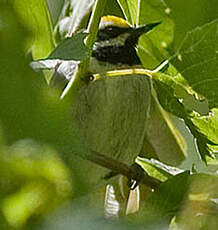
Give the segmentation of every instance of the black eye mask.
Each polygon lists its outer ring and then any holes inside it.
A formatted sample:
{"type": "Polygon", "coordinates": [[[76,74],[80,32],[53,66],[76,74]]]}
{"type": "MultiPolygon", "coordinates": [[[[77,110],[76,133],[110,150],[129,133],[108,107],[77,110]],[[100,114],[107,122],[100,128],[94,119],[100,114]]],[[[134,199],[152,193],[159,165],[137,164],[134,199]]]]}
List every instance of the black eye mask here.
{"type": "Polygon", "coordinates": [[[126,32],[128,32],[132,30],[132,28],[121,28],[113,26],[109,26],[103,29],[98,30],[97,41],[101,41],[108,40],[112,38],[115,38],[122,34],[126,32]]]}

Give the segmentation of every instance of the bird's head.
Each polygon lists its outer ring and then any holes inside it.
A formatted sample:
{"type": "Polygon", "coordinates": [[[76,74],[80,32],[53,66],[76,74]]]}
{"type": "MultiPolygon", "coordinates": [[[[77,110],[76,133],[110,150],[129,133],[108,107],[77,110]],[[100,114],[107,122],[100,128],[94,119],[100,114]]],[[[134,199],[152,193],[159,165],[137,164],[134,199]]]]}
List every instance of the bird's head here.
{"type": "Polygon", "coordinates": [[[118,42],[117,43],[117,45],[123,45],[134,46],[137,44],[138,40],[141,35],[150,31],[155,27],[160,24],[160,22],[152,23],[144,25],[137,27],[132,27],[127,21],[122,18],[114,16],[103,16],[101,19],[97,38],[97,42],[101,42],[106,41],[110,42],[110,44],[118,42]]]}

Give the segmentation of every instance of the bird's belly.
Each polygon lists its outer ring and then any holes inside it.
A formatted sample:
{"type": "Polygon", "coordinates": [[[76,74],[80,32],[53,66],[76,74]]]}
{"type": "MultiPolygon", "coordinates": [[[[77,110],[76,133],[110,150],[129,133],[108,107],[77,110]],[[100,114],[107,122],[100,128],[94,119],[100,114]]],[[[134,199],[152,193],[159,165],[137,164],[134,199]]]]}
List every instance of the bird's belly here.
{"type": "Polygon", "coordinates": [[[75,104],[75,116],[85,141],[87,148],[106,155],[112,158],[129,164],[133,163],[135,158],[139,153],[141,149],[145,133],[147,116],[148,116],[150,105],[150,89],[149,82],[145,76],[133,75],[110,78],[109,77],[100,79],[90,83],[88,86],[84,86],[80,91],[75,104]]]}

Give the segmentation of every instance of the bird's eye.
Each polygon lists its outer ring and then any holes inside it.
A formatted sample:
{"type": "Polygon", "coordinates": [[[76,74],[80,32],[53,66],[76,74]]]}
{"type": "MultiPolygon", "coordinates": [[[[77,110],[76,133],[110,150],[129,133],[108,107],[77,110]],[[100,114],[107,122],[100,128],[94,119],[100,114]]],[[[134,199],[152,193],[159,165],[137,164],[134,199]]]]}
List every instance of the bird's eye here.
{"type": "Polygon", "coordinates": [[[89,81],[93,81],[95,79],[93,75],[89,75],[89,81]]]}

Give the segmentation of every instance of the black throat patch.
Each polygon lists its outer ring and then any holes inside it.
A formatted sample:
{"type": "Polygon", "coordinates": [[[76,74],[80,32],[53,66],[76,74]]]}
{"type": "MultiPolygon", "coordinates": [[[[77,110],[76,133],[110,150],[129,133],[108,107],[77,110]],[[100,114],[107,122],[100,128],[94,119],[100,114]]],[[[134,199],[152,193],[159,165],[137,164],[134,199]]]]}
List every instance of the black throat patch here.
{"type": "Polygon", "coordinates": [[[94,51],[93,49],[92,56],[94,57],[99,61],[104,62],[108,62],[108,63],[117,65],[122,64],[131,66],[134,65],[139,64],[141,63],[139,58],[136,53],[135,44],[136,46],[135,41],[130,43],[126,42],[131,35],[131,33],[134,29],[130,27],[131,28],[121,28],[113,26],[110,26],[103,29],[99,30],[97,38],[97,43],[108,41],[108,44],[104,46],[100,45],[96,45],[94,51]],[[117,44],[110,45],[110,40],[119,40],[119,36],[121,36],[126,33],[130,34],[129,35],[123,45],[117,44]]]}
{"type": "Polygon", "coordinates": [[[98,60],[103,62],[107,62],[113,64],[124,64],[129,65],[131,66],[136,65],[141,63],[139,58],[136,53],[135,47],[131,47],[127,46],[123,45],[125,46],[110,46],[100,47],[94,50],[93,49],[92,56],[94,57],[98,60]]]}

